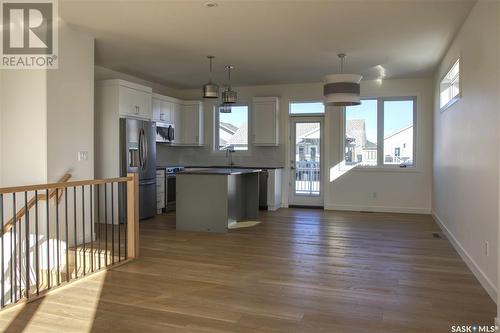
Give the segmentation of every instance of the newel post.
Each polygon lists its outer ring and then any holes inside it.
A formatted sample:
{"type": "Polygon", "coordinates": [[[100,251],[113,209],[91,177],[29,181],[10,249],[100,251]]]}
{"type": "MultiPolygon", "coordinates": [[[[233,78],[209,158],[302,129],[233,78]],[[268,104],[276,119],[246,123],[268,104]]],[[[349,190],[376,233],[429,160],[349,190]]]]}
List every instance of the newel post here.
{"type": "Polygon", "coordinates": [[[127,181],[127,250],[128,258],[137,258],[139,255],[139,191],[138,173],[128,173],[127,177],[132,178],[127,181]]]}

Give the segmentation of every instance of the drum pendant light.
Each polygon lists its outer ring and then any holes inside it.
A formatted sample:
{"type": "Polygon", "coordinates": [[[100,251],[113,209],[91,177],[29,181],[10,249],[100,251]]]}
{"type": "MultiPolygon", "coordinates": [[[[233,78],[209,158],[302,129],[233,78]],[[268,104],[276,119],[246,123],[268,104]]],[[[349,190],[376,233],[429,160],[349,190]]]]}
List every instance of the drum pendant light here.
{"type": "Polygon", "coordinates": [[[344,74],[343,71],[345,54],[338,54],[340,61],[340,74],[333,74],[325,76],[324,81],[324,104],[328,106],[348,106],[359,105],[361,104],[360,97],[360,82],[363,76],[354,74],[344,74]]]}
{"type": "Polygon", "coordinates": [[[209,60],[210,66],[209,64],[210,73],[209,82],[204,85],[203,88],[203,98],[211,99],[215,99],[219,97],[219,86],[216,84],[212,82],[212,62],[215,57],[213,56],[206,56],[209,60]]]}

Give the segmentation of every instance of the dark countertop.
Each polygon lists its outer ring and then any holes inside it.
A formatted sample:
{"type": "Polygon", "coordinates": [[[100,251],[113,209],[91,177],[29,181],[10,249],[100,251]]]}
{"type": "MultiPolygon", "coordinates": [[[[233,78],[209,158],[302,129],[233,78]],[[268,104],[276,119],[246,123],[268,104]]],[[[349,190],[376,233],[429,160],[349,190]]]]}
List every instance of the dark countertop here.
{"type": "Polygon", "coordinates": [[[191,169],[188,168],[183,171],[181,171],[177,173],[178,175],[187,174],[195,174],[216,175],[234,175],[254,173],[260,172],[263,170],[261,169],[257,169],[235,168],[229,168],[225,167],[227,168],[219,168],[191,169]]]}
{"type": "MultiPolygon", "coordinates": [[[[180,166],[176,165],[174,166],[159,166],[155,167],[158,169],[162,169],[174,167],[181,167],[193,169],[194,168],[209,169],[213,168],[222,169],[226,169],[229,167],[226,165],[192,165],[180,166]]],[[[236,169],[260,169],[264,170],[273,169],[283,169],[283,167],[281,166],[269,167],[257,166],[239,165],[235,165],[231,168],[236,169]]]]}

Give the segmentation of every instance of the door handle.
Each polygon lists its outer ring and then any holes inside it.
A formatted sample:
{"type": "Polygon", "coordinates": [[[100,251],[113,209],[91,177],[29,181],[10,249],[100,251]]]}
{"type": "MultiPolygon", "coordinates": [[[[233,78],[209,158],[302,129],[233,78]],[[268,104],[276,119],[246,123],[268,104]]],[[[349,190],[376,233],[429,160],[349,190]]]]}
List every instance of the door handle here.
{"type": "Polygon", "coordinates": [[[146,168],[148,152],[147,146],[145,138],[145,133],[144,129],[141,129],[140,135],[141,141],[142,159],[142,169],[144,169],[146,168]]]}

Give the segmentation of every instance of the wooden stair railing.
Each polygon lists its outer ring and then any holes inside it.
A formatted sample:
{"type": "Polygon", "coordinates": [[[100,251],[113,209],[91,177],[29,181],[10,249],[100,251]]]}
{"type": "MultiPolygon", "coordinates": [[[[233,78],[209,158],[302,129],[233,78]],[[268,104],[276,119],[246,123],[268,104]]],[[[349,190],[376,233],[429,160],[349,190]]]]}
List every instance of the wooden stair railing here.
{"type": "MultiPolygon", "coordinates": [[[[33,197],[28,201],[27,210],[25,206],[16,212],[16,216],[11,218],[7,222],[4,226],[3,231],[5,233],[9,232],[13,227],[15,222],[20,220],[26,215],[26,211],[34,207],[37,201],[46,200],[46,194],[37,194],[37,197],[33,197]]],[[[71,174],[67,173],[61,177],[57,183],[64,183],[68,181],[72,176],[71,174]]],[[[49,189],[49,200],[56,196],[56,189],[49,189]]],[[[58,197],[54,201],[60,202],[64,190],[60,191],[58,197]]]]}
{"type": "Polygon", "coordinates": [[[69,181],[71,175],[65,174],[58,183],[0,188],[0,225],[4,226],[0,234],[0,309],[42,297],[50,290],[100,270],[105,269],[138,257],[139,253],[139,192],[138,175],[130,172],[126,177],[103,179],[69,181]],[[6,195],[12,198],[12,212],[17,213],[5,225],[4,220],[6,195]],[[29,209],[38,204],[38,200],[46,200],[46,216],[40,216],[37,211],[32,215],[29,209]],[[24,207],[17,211],[15,206],[16,193],[23,193],[24,207]],[[49,202],[52,198],[56,203],[54,221],[50,218],[49,202]],[[120,204],[127,208],[122,220],[118,211],[120,204]],[[40,234],[38,227],[41,222],[46,229],[40,234]],[[71,193],[71,205],[68,204],[68,193],[71,193]],[[23,220],[30,223],[16,223],[23,220]],[[70,217],[67,210],[72,210],[70,217]],[[124,197],[118,194],[123,191],[124,197]],[[115,206],[115,198],[119,200],[115,206]],[[35,194],[30,199],[29,194],[35,194]],[[80,193],[77,197],[77,188],[80,193]],[[60,200],[63,205],[59,207],[60,200]]]}

